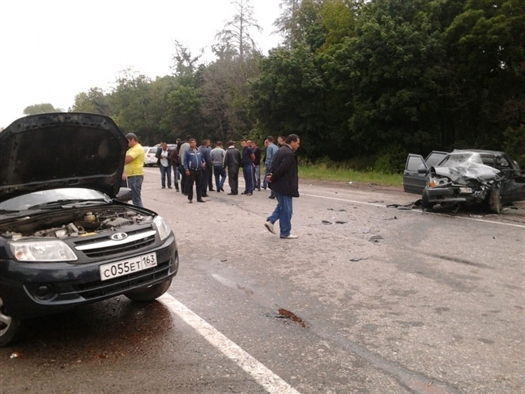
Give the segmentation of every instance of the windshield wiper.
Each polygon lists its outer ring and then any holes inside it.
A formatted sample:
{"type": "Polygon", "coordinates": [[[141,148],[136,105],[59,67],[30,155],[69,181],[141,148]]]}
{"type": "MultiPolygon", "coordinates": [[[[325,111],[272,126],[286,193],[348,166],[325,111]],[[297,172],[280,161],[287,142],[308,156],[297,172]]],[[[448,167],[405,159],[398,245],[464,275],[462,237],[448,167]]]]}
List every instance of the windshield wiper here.
{"type": "Polygon", "coordinates": [[[82,199],[68,199],[58,200],[40,204],[35,205],[28,208],[29,209],[50,209],[66,207],[75,207],[83,205],[90,205],[96,203],[107,202],[102,198],[100,199],[92,199],[88,200],[82,199]]]}

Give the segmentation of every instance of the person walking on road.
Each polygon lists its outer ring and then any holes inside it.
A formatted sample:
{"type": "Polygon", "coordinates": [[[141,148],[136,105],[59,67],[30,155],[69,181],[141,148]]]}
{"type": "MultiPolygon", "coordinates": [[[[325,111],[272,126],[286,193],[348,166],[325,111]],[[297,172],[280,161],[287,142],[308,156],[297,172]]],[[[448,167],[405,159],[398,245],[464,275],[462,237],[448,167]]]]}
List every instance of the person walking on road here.
{"type": "Polygon", "coordinates": [[[239,170],[241,162],[241,154],[239,150],[235,147],[235,142],[231,140],[228,143],[228,148],[225,153],[224,166],[227,170],[229,186],[230,186],[230,192],[228,195],[238,195],[238,182],[239,170]]]}
{"type": "Polygon", "coordinates": [[[126,136],[129,148],[126,153],[124,173],[126,174],[128,186],[131,189],[133,206],[144,207],[141,198],[141,192],[144,175],[144,158],[145,154],[144,149],[138,141],[135,133],[128,133],[126,136]]]}
{"type": "Polygon", "coordinates": [[[298,184],[298,171],[297,160],[295,154],[300,145],[300,138],[295,134],[290,134],[285,140],[283,145],[276,153],[271,167],[267,176],[267,180],[277,200],[277,205],[274,211],[267,219],[265,226],[270,232],[276,234],[274,227],[274,223],[279,219],[280,235],[280,239],[295,239],[299,237],[291,234],[291,220],[293,213],[293,197],[299,197],[298,184]]]}
{"type": "Polygon", "coordinates": [[[190,138],[189,141],[190,148],[186,150],[183,163],[188,182],[187,187],[188,197],[189,203],[192,203],[193,197],[193,185],[196,185],[197,202],[205,202],[202,198],[202,174],[205,163],[203,155],[197,148],[197,144],[195,138],[190,138]]]}

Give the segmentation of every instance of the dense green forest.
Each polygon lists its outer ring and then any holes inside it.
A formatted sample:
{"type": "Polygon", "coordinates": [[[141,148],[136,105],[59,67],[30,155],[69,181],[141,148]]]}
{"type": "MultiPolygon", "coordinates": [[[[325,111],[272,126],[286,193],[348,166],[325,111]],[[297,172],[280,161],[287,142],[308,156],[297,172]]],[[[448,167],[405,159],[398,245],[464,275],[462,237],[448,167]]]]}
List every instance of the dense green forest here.
{"type": "Polygon", "coordinates": [[[111,91],[94,88],[77,95],[71,111],[88,111],[110,115],[125,132],[132,131],[138,134],[143,145],[152,145],[162,140],[172,141],[191,135],[199,139],[225,140],[246,137],[262,140],[268,135],[296,133],[301,137],[301,149],[297,152],[305,161],[366,162],[385,172],[401,171],[408,152],[425,154],[434,149],[475,148],[506,150],[525,167],[525,0],[284,0],[274,27],[284,39],[282,45],[271,50],[267,56],[261,54],[249,33],[258,28],[249,0],[235,0],[236,13],[215,38],[216,42],[212,47],[214,60],[206,64],[188,49],[175,42],[172,74],[152,80],[129,70],[121,73],[111,91]]]}

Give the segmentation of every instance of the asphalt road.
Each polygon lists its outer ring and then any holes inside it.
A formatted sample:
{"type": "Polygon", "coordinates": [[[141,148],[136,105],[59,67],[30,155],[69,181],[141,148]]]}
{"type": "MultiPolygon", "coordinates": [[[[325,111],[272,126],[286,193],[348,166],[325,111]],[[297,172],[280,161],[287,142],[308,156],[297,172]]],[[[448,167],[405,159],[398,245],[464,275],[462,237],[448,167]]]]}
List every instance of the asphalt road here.
{"type": "Polygon", "coordinates": [[[249,197],[210,192],[206,204],[188,203],[185,197],[171,189],[161,190],[157,168],[148,168],[143,193],[145,204],[165,217],[176,233],[182,264],[169,292],[153,304],[138,304],[120,297],[55,316],[31,319],[22,342],[0,350],[0,392],[7,393],[433,393],[519,393],[524,391],[525,343],[525,208],[522,204],[500,216],[467,211],[426,213],[403,207],[418,198],[391,188],[387,190],[365,185],[300,182],[301,197],[294,200],[293,233],[299,235],[298,240],[281,240],[262,226],[275,204],[264,190],[249,197]]]}

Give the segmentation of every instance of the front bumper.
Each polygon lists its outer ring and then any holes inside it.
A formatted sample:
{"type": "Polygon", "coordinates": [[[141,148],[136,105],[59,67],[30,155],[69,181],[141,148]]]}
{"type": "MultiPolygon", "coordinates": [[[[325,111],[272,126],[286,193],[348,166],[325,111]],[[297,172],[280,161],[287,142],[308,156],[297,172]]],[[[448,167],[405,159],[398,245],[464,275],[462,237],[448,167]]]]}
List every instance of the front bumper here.
{"type": "Polygon", "coordinates": [[[14,317],[25,318],[60,312],[80,305],[99,301],[113,297],[134,289],[155,284],[176,275],[179,263],[177,247],[174,236],[172,232],[169,237],[156,247],[141,251],[134,255],[155,252],[157,256],[157,266],[131,274],[101,282],[99,266],[121,259],[122,257],[83,264],[74,264],[62,262],[48,263],[23,263],[4,258],[0,259],[0,294],[7,314],[14,317]]]}
{"type": "Polygon", "coordinates": [[[448,187],[427,187],[425,190],[429,202],[434,203],[447,203],[460,202],[479,203],[485,200],[486,196],[486,190],[480,190],[469,187],[457,186],[450,186],[448,187]],[[463,192],[464,189],[470,189],[470,192],[463,192]]]}

